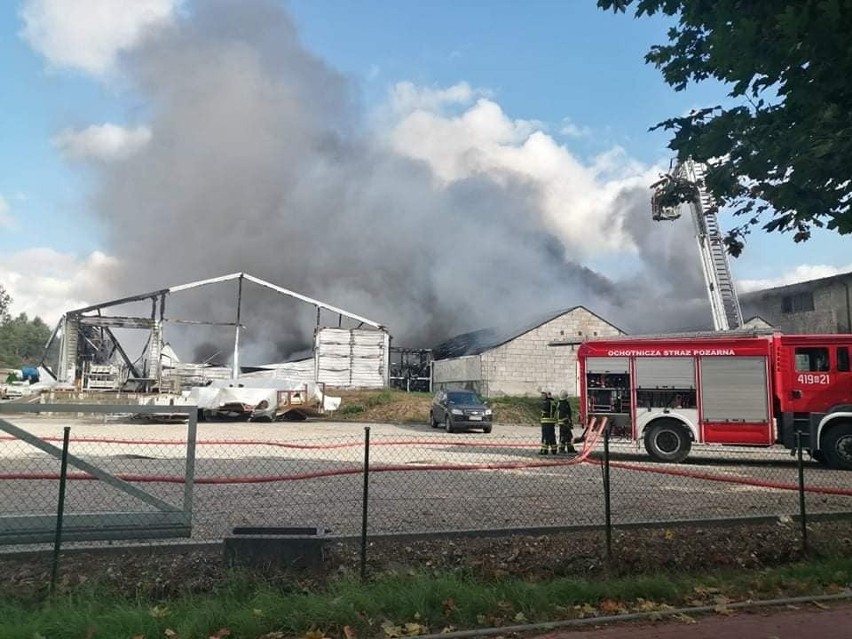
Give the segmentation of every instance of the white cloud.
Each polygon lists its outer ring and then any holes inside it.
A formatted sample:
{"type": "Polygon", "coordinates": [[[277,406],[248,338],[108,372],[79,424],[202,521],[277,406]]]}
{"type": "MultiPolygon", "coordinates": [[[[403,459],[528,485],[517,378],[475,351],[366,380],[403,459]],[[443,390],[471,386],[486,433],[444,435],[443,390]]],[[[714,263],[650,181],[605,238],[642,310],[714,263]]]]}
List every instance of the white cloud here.
{"type": "Polygon", "coordinates": [[[827,277],[852,271],[852,264],[843,266],[813,265],[799,265],[775,278],[740,280],[737,284],[739,290],[744,293],[798,283],[827,277]]]}
{"type": "Polygon", "coordinates": [[[14,219],[10,212],[10,208],[6,200],[0,194],[0,229],[8,229],[13,227],[14,223],[14,219]]]}
{"type": "Polygon", "coordinates": [[[78,69],[94,75],[104,75],[112,72],[118,55],[137,46],[154,29],[170,24],[174,18],[181,0],[26,0],[21,11],[24,26],[21,34],[31,47],[42,54],[53,66],[78,69]]]}
{"type": "Polygon", "coordinates": [[[590,136],[592,131],[589,127],[581,126],[575,123],[569,118],[564,118],[559,131],[560,134],[567,137],[578,138],[590,136]]]}
{"type": "Polygon", "coordinates": [[[409,82],[398,82],[391,90],[389,100],[392,107],[397,115],[406,115],[418,111],[438,112],[448,106],[459,105],[469,105],[476,97],[484,97],[489,94],[481,89],[474,89],[465,81],[446,88],[422,87],[409,82]]]}
{"type": "Polygon", "coordinates": [[[151,140],[151,132],[149,128],[142,126],[130,128],[108,123],[100,125],[93,125],[81,130],[66,129],[53,138],[54,145],[67,157],[73,159],[93,159],[106,161],[126,158],[144,147],[151,140]]]}
{"type": "Polygon", "coordinates": [[[14,300],[10,312],[14,315],[25,312],[29,317],[39,316],[48,324],[54,325],[65,311],[109,299],[112,281],[119,268],[118,260],[97,251],[81,259],[73,255],[59,252],[50,248],[34,248],[0,256],[0,282],[14,300]]]}
{"type": "Polygon", "coordinates": [[[637,186],[646,188],[657,179],[657,170],[633,160],[621,148],[615,148],[584,164],[565,146],[560,144],[535,121],[509,118],[498,104],[463,84],[444,90],[422,89],[404,82],[393,89],[391,99],[394,104],[406,107],[398,109],[399,117],[389,136],[389,142],[397,152],[428,163],[443,186],[478,175],[500,182],[519,179],[532,186],[538,194],[543,223],[555,233],[578,258],[603,252],[631,251],[636,248],[620,223],[625,213],[617,204],[625,189],[637,186]],[[465,105],[461,112],[449,116],[441,110],[447,104],[465,105]]]}

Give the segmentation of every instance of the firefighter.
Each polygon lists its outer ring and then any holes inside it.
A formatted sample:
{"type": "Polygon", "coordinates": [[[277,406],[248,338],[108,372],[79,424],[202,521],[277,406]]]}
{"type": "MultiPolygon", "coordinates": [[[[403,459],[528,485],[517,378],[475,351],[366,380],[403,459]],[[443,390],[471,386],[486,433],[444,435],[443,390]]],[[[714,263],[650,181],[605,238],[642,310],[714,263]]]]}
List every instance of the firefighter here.
{"type": "Polygon", "coordinates": [[[558,453],[576,453],[573,443],[573,434],[572,430],[573,426],[572,412],[567,392],[563,391],[560,395],[560,397],[556,404],[556,423],[558,427],[559,441],[558,453]]]}
{"type": "Polygon", "coordinates": [[[549,392],[543,391],[542,396],[541,415],[540,419],[541,429],[541,447],[539,455],[556,454],[558,449],[556,438],[556,422],[555,403],[549,392]]]}

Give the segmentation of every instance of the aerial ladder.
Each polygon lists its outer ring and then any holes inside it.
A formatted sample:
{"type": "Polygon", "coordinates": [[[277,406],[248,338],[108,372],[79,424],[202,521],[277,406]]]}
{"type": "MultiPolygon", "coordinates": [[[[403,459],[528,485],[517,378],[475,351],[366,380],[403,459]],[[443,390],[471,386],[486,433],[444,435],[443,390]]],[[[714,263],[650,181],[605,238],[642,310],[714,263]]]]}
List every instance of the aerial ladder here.
{"type": "Polygon", "coordinates": [[[740,328],[743,324],[742,313],[732,277],[716,212],[718,208],[713,197],[708,191],[705,184],[706,166],[689,159],[674,162],[668,174],[650,187],[654,190],[652,197],[652,218],[658,221],[672,221],[681,218],[683,206],[690,206],[707,291],[710,302],[715,331],[725,331],[740,328]]]}

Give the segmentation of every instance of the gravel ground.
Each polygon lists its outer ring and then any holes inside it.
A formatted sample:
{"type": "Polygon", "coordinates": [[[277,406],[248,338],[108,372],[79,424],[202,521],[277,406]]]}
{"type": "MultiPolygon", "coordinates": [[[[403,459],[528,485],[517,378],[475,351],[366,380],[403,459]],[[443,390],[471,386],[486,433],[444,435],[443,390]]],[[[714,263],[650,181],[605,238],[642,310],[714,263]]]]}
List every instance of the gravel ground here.
{"type": "MultiPolygon", "coordinates": [[[[604,519],[600,450],[584,463],[537,455],[537,429],[523,426],[498,425],[492,433],[449,434],[424,426],[371,424],[369,526],[372,533],[483,528],[600,524],[604,519]],[[451,470],[458,465],[474,465],[477,469],[451,470]]],[[[276,423],[199,423],[192,537],[201,540],[219,539],[237,525],[320,526],[342,534],[360,531],[363,482],[364,424],[324,422],[276,423]]],[[[676,466],[655,465],[629,444],[612,443],[612,516],[615,523],[701,518],[791,514],[798,511],[798,494],[773,485],[796,485],[797,462],[784,450],[696,447],[687,463],[676,466]],[[664,474],[671,471],[705,475],[701,478],[664,474]]],[[[71,452],[111,473],[180,478],[184,472],[186,425],[114,420],[8,416],[7,420],[41,437],[61,437],[62,425],[72,426],[71,452]],[[130,440],[126,443],[90,441],[94,438],[130,440]]],[[[0,452],[0,515],[53,513],[57,504],[58,482],[52,479],[11,479],[10,474],[57,473],[60,462],[18,440],[2,440],[0,452]]],[[[151,508],[100,481],[69,481],[65,512],[147,511],[151,508]]],[[[850,474],[826,470],[812,462],[806,462],[807,486],[834,489],[850,489],[850,474]]],[[[808,493],[808,512],[852,511],[852,500],[849,496],[808,493]]],[[[138,482],[139,487],[175,505],[181,505],[182,484],[138,482]]]]}

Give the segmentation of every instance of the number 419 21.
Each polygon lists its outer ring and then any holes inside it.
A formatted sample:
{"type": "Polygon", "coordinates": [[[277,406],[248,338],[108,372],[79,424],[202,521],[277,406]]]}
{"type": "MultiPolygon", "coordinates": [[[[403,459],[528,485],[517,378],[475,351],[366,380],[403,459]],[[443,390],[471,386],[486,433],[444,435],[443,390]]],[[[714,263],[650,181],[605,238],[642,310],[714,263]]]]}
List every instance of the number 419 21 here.
{"type": "Polygon", "coordinates": [[[830,376],[827,374],[799,374],[797,377],[797,382],[801,384],[812,385],[826,385],[830,384],[830,376]]]}

